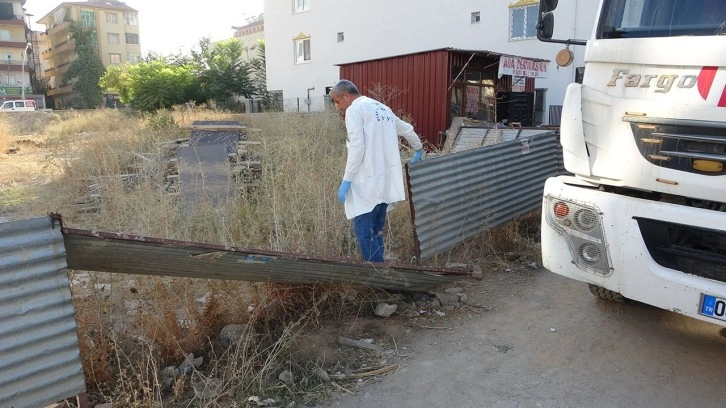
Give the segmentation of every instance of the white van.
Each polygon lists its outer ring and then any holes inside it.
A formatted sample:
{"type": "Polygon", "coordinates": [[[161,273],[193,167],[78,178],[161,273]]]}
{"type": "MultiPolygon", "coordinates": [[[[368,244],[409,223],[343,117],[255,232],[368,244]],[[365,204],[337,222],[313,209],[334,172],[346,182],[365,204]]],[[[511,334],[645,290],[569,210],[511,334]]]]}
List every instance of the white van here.
{"type": "Polygon", "coordinates": [[[33,100],[16,100],[14,101],[7,101],[3,103],[0,107],[0,112],[19,111],[36,111],[36,102],[33,100]]]}

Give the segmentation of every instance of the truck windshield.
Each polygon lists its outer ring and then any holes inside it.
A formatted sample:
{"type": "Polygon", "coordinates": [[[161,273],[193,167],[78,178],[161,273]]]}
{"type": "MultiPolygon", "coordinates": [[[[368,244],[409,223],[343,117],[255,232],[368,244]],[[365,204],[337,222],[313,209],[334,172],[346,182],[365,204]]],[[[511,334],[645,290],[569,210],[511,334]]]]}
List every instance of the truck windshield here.
{"type": "Polygon", "coordinates": [[[597,39],[688,36],[703,36],[726,35],[726,0],[606,0],[603,4],[603,9],[597,32],[597,39]]]}

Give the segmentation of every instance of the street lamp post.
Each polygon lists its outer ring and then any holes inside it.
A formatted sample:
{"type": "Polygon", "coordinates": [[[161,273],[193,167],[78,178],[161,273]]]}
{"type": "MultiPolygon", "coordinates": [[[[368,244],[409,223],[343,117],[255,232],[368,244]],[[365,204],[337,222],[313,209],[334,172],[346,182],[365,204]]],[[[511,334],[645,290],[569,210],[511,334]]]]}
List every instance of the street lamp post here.
{"type": "Polygon", "coordinates": [[[25,66],[27,63],[28,49],[33,46],[32,45],[31,43],[27,43],[23,53],[23,61],[21,69],[21,78],[22,82],[21,89],[21,100],[25,100],[25,79],[24,74],[25,70],[25,66]]]}

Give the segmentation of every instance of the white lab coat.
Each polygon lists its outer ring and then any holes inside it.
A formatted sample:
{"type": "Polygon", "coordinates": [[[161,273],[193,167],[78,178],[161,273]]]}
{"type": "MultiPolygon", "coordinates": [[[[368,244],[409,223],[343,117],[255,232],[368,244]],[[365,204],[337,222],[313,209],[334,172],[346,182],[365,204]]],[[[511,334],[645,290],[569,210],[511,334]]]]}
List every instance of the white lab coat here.
{"type": "Polygon", "coordinates": [[[347,131],[347,159],[343,180],[351,181],[351,187],[346,195],[345,212],[348,219],[370,212],[379,203],[394,203],[405,199],[405,194],[398,135],[402,136],[414,150],[422,149],[422,143],[411,125],[401,120],[385,105],[368,97],[360,96],[354,100],[345,112],[345,120],[347,131]]]}

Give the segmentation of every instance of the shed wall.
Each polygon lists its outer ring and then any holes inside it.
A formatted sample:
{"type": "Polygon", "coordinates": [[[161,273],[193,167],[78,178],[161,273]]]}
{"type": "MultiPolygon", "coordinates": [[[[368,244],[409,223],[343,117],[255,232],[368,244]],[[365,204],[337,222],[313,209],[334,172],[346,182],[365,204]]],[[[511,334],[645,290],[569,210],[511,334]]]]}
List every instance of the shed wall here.
{"type": "Polygon", "coordinates": [[[417,133],[424,140],[434,145],[438,144],[438,133],[447,130],[447,110],[449,105],[447,88],[449,80],[449,52],[445,50],[434,51],[343,65],[340,68],[340,78],[349,80],[356,84],[362,94],[384,102],[403,118],[410,117],[417,133]],[[376,92],[376,88],[380,88],[384,92],[376,92]]]}

